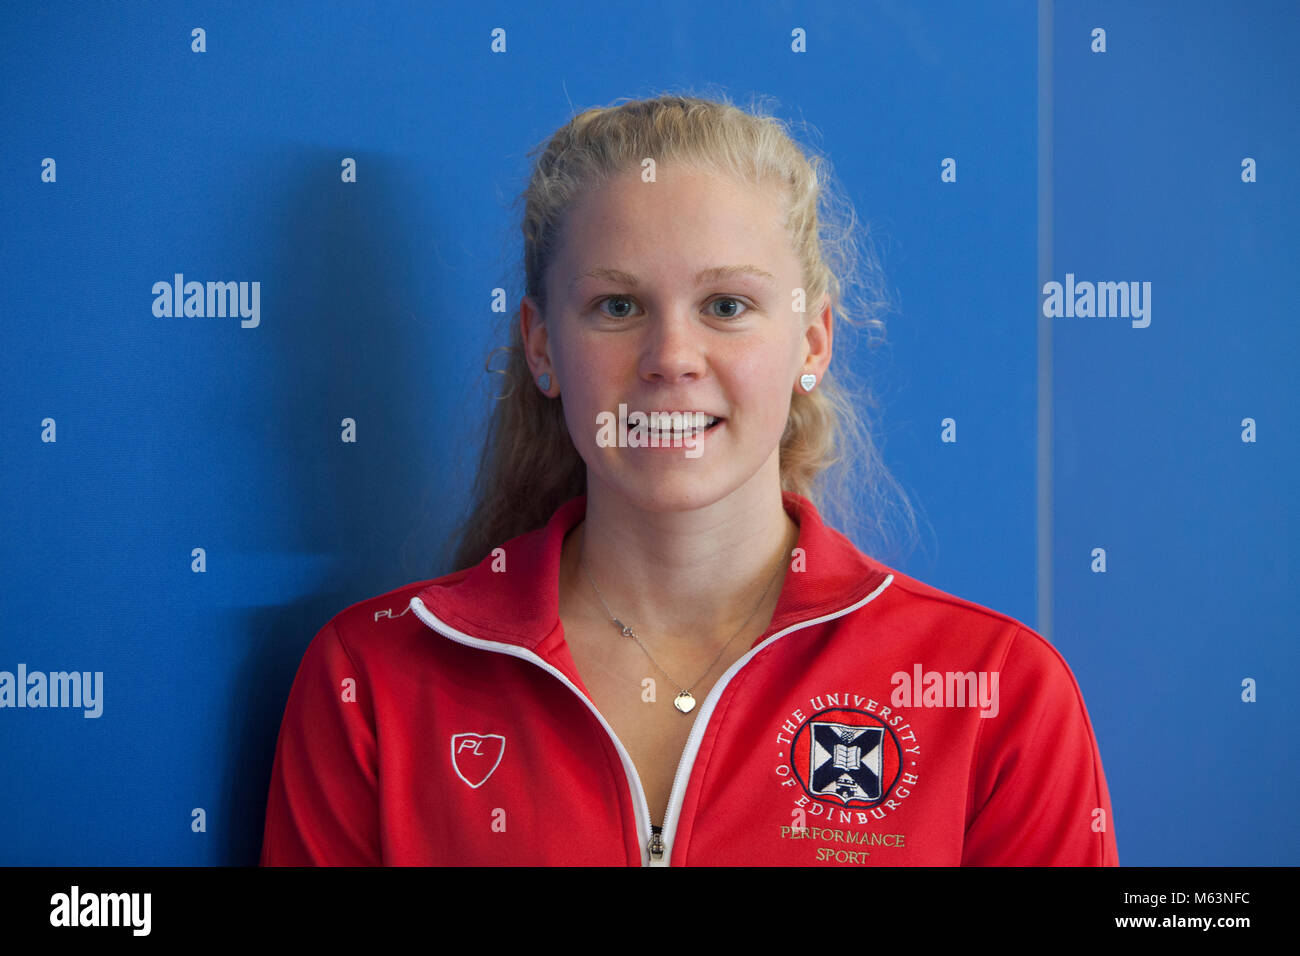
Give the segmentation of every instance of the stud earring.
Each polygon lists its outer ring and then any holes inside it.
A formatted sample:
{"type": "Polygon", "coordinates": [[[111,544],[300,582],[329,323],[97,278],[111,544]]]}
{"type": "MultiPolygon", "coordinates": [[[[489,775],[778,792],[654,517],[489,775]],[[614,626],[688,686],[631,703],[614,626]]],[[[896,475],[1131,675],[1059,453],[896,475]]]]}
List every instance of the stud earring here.
{"type": "Polygon", "coordinates": [[[538,379],[538,383],[540,387],[544,392],[549,391],[550,385],[550,377],[549,373],[543,373],[538,379]]]}
{"type": "Polygon", "coordinates": [[[800,377],[800,384],[806,392],[811,392],[816,383],[817,379],[816,375],[810,373],[806,373],[800,377]]]}

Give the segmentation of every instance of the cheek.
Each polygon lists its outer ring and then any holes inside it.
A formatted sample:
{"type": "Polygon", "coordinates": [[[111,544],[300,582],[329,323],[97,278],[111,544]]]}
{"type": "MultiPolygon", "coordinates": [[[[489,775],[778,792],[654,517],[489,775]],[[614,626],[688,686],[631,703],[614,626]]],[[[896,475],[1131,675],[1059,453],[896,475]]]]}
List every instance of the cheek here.
{"type": "Polygon", "coordinates": [[[737,406],[734,414],[738,416],[746,434],[752,435],[769,434],[779,435],[784,429],[788,420],[792,395],[784,389],[785,369],[774,365],[757,366],[742,379],[734,379],[730,393],[737,406]]]}
{"type": "Polygon", "coordinates": [[[770,401],[762,403],[775,407],[781,404],[779,398],[783,393],[788,382],[793,382],[795,369],[790,352],[775,348],[762,350],[751,350],[731,357],[727,362],[728,374],[733,386],[746,396],[750,403],[759,398],[766,398],[770,401]]]}
{"type": "Polygon", "coordinates": [[[578,449],[585,450],[592,445],[597,428],[596,419],[597,415],[602,409],[597,407],[593,398],[585,393],[581,387],[576,386],[564,390],[561,395],[565,422],[571,438],[578,449]]]}
{"type": "Polygon", "coordinates": [[[562,356],[556,355],[557,370],[561,372],[561,399],[567,429],[576,447],[585,453],[594,449],[598,430],[597,417],[602,412],[618,413],[617,405],[611,405],[609,397],[617,392],[606,384],[610,371],[609,363],[587,361],[584,355],[570,352],[562,356]]]}

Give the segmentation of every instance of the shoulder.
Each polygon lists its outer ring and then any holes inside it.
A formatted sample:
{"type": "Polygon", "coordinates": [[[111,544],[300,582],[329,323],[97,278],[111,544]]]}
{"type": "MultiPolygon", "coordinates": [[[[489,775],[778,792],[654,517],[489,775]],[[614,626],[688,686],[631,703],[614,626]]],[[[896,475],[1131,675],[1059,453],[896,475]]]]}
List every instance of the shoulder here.
{"type": "Polygon", "coordinates": [[[379,594],[359,600],[337,612],[320,629],[312,643],[333,642],[358,665],[380,654],[391,661],[394,653],[413,645],[428,646],[428,629],[411,608],[411,600],[432,585],[454,581],[469,572],[462,571],[441,577],[412,582],[379,594]]]}
{"type": "Polygon", "coordinates": [[[1016,617],[946,591],[891,568],[886,568],[892,579],[879,597],[877,615],[893,630],[925,644],[935,644],[966,651],[985,659],[990,655],[1000,658],[1008,652],[1021,631],[1037,636],[1030,627],[1016,617]]]}
{"type": "Polygon", "coordinates": [[[881,595],[880,607],[871,627],[882,631],[896,653],[914,655],[920,662],[948,663],[943,669],[1007,671],[1016,677],[1018,686],[1047,682],[1056,691],[1067,691],[1082,702],[1077,682],[1063,654],[1038,631],[1017,618],[889,569],[894,578],[881,595]]]}

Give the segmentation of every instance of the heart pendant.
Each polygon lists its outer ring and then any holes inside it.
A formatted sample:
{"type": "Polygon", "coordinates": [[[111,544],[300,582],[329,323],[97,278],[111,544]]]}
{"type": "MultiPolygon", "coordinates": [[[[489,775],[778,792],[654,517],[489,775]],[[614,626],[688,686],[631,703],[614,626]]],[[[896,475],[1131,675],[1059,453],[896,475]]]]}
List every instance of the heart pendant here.
{"type": "Polygon", "coordinates": [[[696,702],[693,696],[687,691],[683,691],[676,696],[673,702],[675,707],[682,713],[688,713],[696,707],[696,702]]]}

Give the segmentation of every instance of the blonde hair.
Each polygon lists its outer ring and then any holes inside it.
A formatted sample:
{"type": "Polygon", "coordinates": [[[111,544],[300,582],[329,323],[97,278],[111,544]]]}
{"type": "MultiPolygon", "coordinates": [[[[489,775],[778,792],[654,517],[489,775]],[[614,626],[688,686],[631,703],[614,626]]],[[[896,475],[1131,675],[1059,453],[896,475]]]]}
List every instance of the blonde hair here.
{"type": "MultiPolygon", "coordinates": [[[[859,246],[853,207],[832,188],[830,162],[818,155],[806,155],[792,139],[785,125],[755,103],[746,112],[719,95],[709,99],[667,93],[656,97],[582,111],[528,154],[537,157],[522,202],[524,288],[546,315],[545,273],[555,254],[565,216],[577,198],[653,156],[659,168],[678,163],[750,183],[783,186],[787,200],[786,225],[802,268],[807,303],[815,304],[829,291],[835,320],[883,332],[882,316],[888,309],[882,270],[870,245],[859,246]]],[[[517,309],[509,333],[508,359],[505,369],[486,368],[507,378],[508,390],[499,396],[482,450],[471,513],[456,531],[459,536],[452,571],[472,566],[505,541],[545,524],[561,503],[586,492],[586,467],[568,433],[560,400],[548,398],[535,386],[526,361],[517,309]]],[[[850,530],[858,527],[885,546],[889,490],[897,492],[905,525],[914,531],[916,522],[905,494],[885,468],[868,429],[852,399],[877,407],[867,390],[846,388],[847,370],[831,365],[811,393],[795,392],[780,446],[781,487],[809,498],[828,522],[850,530]],[[864,490],[872,511],[861,525],[852,495],[864,490]],[[836,465],[833,483],[823,474],[836,465]]]]}

